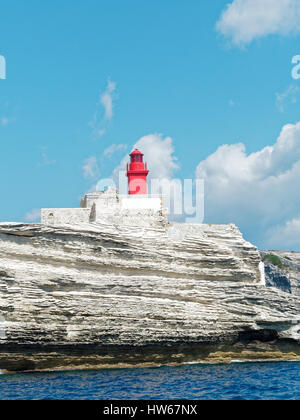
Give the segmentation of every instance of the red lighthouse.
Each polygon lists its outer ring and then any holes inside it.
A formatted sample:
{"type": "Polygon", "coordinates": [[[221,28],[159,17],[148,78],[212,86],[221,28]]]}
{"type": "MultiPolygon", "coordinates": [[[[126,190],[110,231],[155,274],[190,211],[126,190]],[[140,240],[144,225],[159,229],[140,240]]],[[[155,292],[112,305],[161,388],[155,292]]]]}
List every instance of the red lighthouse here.
{"type": "Polygon", "coordinates": [[[129,195],[147,195],[147,177],[149,173],[147,169],[147,163],[143,163],[143,155],[140,151],[136,149],[130,155],[131,159],[130,164],[127,164],[127,173],[129,189],[129,195]]]}

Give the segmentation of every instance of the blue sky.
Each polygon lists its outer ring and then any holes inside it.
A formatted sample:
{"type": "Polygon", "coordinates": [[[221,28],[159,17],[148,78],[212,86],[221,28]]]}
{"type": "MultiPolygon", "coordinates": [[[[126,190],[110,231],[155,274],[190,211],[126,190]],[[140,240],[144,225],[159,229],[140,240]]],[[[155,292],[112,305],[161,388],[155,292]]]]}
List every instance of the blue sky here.
{"type": "MultiPolygon", "coordinates": [[[[258,0],[267,7],[255,7],[256,0],[215,0],[211,2],[195,0],[171,0],[144,2],[133,0],[54,0],[50,2],[12,0],[1,5],[0,28],[0,54],[6,58],[8,78],[0,81],[0,192],[1,196],[0,221],[21,221],[34,219],[34,210],[44,207],[78,207],[80,196],[91,189],[99,177],[107,178],[137,142],[146,136],[159,134],[156,145],[171,137],[166,165],[171,165],[168,175],[183,178],[194,178],[196,173],[206,179],[207,197],[205,220],[210,223],[237,223],[246,237],[261,247],[300,249],[300,199],[296,171],[286,183],[280,182],[298,163],[297,153],[300,149],[299,110],[300,80],[291,79],[292,57],[300,53],[300,0],[258,0]],[[270,152],[263,162],[263,172],[257,154],[267,146],[273,147],[287,123],[293,126],[284,137],[287,144],[294,143],[287,153],[281,154],[279,146],[270,152]],[[230,162],[236,151],[232,145],[243,142],[244,151],[238,150],[234,166],[230,162]],[[249,175],[241,187],[241,170],[249,175]],[[221,188],[223,175],[228,182],[221,188]],[[266,170],[271,160],[272,171],[266,170]],[[228,144],[228,150],[218,149],[228,144]],[[273,214],[270,208],[276,209],[277,215],[273,214]]],[[[146,157],[149,163],[157,159],[149,149],[146,157]]]]}

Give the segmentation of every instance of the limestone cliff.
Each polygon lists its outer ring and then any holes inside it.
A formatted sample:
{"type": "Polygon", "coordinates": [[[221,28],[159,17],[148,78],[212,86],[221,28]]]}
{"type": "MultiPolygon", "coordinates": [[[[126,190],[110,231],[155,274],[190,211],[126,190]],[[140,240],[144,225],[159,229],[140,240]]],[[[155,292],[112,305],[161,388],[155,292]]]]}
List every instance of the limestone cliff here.
{"type": "Polygon", "coordinates": [[[178,363],[190,361],[213,361],[238,359],[299,359],[300,327],[299,306],[300,298],[264,285],[263,268],[258,250],[244,240],[235,225],[223,226],[171,224],[166,227],[145,229],[97,223],[84,225],[57,227],[22,224],[0,224],[0,369],[15,370],[79,367],[92,367],[141,364],[178,363]]]}

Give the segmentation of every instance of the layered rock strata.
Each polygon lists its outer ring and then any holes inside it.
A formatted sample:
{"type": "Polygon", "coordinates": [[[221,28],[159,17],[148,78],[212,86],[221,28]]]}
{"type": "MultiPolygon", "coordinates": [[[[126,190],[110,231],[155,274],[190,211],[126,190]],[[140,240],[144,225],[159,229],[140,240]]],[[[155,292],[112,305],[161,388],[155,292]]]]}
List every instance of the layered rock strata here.
{"type": "Polygon", "coordinates": [[[171,224],[166,227],[145,228],[105,224],[92,224],[55,227],[23,224],[0,224],[0,369],[15,371],[22,370],[84,367],[88,368],[205,361],[300,359],[300,298],[265,286],[263,268],[258,250],[244,239],[236,226],[171,224]]]}

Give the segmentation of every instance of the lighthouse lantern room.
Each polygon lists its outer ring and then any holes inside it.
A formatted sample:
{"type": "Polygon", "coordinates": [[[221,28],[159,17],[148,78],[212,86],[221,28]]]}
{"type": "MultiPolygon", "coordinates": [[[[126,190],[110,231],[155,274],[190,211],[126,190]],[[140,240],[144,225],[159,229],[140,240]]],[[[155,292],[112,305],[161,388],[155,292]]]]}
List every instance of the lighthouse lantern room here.
{"type": "Polygon", "coordinates": [[[147,167],[147,163],[143,163],[143,153],[136,149],[130,155],[131,159],[130,164],[127,164],[128,190],[129,195],[147,195],[147,177],[149,173],[147,167]]]}

